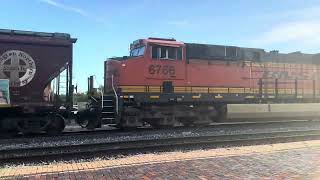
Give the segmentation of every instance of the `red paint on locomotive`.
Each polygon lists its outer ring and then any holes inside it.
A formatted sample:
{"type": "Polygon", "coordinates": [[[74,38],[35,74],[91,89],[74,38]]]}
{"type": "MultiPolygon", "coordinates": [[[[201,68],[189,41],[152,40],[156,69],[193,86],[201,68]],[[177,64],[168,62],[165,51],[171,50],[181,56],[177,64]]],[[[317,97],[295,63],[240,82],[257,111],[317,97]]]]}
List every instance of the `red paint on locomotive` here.
{"type": "MultiPolygon", "coordinates": [[[[312,60],[312,55],[301,54],[297,53],[298,60],[301,56],[301,62],[290,63],[290,57],[296,54],[289,54],[288,61],[284,63],[280,60],[269,60],[265,61],[263,56],[259,61],[243,59],[233,60],[226,60],[222,58],[193,58],[187,57],[187,53],[186,43],[181,42],[170,39],[149,38],[136,41],[131,46],[131,51],[144,46],[144,52],[138,56],[132,56],[120,58],[113,58],[109,59],[105,62],[106,70],[106,79],[105,83],[106,91],[110,90],[111,80],[111,75],[114,74],[114,83],[116,87],[127,86],[162,86],[164,81],[172,81],[173,86],[194,87],[218,87],[241,88],[248,88],[255,89],[259,88],[259,80],[263,78],[266,88],[274,88],[276,78],[278,81],[278,88],[284,88],[293,89],[295,86],[295,81],[299,81],[298,89],[302,89],[309,91],[314,88],[313,80],[319,79],[319,66],[313,63],[307,63],[303,60],[312,60]],[[153,47],[166,47],[170,48],[181,49],[181,59],[172,59],[168,58],[168,52],[166,52],[167,56],[163,58],[152,58],[153,47]]],[[[261,49],[256,49],[256,51],[266,55],[267,58],[272,57],[275,52],[268,53],[261,49]]],[[[253,52],[255,49],[243,48],[253,52]]],[[[318,82],[315,88],[318,88],[318,82]]],[[[239,48],[237,47],[229,47],[232,48],[239,48]]]]}

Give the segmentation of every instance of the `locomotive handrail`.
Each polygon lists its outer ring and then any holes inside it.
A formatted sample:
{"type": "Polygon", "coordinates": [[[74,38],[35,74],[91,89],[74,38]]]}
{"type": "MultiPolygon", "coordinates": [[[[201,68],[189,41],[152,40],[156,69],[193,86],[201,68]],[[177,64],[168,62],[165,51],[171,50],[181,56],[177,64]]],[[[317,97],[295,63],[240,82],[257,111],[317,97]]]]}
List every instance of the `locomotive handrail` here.
{"type": "Polygon", "coordinates": [[[116,100],[116,114],[118,114],[118,96],[114,86],[114,75],[112,74],[111,78],[112,84],[112,88],[114,92],[116,100]]]}
{"type": "MultiPolygon", "coordinates": [[[[101,87],[98,89],[100,89],[101,101],[101,109],[103,109],[104,103],[103,105],[104,99],[104,94],[103,87],[99,86],[101,87]]],[[[93,78],[94,76],[94,81],[99,85],[100,84],[97,80],[96,76],[94,74],[93,78]]],[[[94,99],[97,103],[99,101],[95,99],[94,99]]]]}
{"type": "Polygon", "coordinates": [[[104,106],[103,101],[104,103],[104,95],[103,88],[100,88],[100,93],[101,91],[100,95],[101,93],[101,108],[102,110],[104,106]]]}
{"type": "Polygon", "coordinates": [[[99,101],[92,96],[90,96],[90,99],[92,99],[96,102],[97,102],[99,101]]]}

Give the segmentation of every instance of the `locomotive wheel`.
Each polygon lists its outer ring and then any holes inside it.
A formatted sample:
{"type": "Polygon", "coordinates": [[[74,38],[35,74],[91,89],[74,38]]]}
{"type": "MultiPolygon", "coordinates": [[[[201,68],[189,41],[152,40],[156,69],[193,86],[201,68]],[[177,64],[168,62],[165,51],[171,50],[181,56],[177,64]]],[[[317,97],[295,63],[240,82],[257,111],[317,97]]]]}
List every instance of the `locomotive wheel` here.
{"type": "Polygon", "coordinates": [[[46,131],[47,133],[47,134],[51,135],[55,135],[59,134],[64,130],[65,126],[64,118],[60,115],[56,114],[51,114],[47,116],[47,118],[49,121],[50,122],[48,126],[46,131]]]}
{"type": "Polygon", "coordinates": [[[217,119],[216,117],[215,122],[225,122],[227,118],[227,105],[221,105],[216,107],[217,111],[217,119]]]}
{"type": "Polygon", "coordinates": [[[143,126],[143,124],[141,120],[140,119],[140,111],[138,109],[130,107],[126,107],[128,108],[125,108],[122,116],[120,122],[121,129],[137,129],[135,128],[143,126]]]}

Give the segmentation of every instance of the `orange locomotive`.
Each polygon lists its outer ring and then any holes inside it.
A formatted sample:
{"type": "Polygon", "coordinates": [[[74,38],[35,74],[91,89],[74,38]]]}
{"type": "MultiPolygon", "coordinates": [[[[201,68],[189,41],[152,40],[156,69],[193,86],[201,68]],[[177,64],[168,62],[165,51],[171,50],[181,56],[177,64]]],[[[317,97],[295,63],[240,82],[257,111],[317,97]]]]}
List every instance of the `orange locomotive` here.
{"type": "Polygon", "coordinates": [[[283,54],[276,51],[266,52],[262,49],[188,43],[181,42],[171,39],[150,38],[135,41],[131,44],[129,56],[108,59],[105,63],[105,84],[104,89],[105,95],[102,99],[101,119],[107,123],[115,122],[123,127],[132,127],[141,126],[147,123],[155,127],[164,126],[173,126],[177,124],[189,125],[194,124],[206,124],[216,121],[225,120],[226,104],[258,103],[269,102],[277,103],[306,102],[318,102],[320,93],[319,80],[319,68],[320,56],[316,54],[305,54],[298,52],[283,54]]]}

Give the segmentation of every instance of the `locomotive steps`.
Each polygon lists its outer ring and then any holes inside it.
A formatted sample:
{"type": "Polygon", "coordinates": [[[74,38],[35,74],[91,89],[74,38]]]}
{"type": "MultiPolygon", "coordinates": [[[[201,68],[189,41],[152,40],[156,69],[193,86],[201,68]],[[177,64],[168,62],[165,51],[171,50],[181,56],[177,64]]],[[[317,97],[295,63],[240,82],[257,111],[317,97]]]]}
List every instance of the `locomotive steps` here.
{"type": "Polygon", "coordinates": [[[34,157],[44,157],[48,158],[53,157],[70,157],[71,154],[76,157],[83,156],[88,156],[118,154],[133,152],[160,151],[164,150],[182,148],[192,148],[202,146],[210,146],[240,144],[263,143],[316,139],[320,138],[320,122],[300,122],[300,124],[291,123],[292,125],[280,123],[281,124],[266,125],[262,123],[258,124],[249,124],[240,128],[236,126],[230,127],[208,127],[195,129],[191,130],[175,129],[159,131],[151,131],[144,133],[135,133],[114,135],[106,134],[88,136],[77,139],[77,137],[73,140],[69,136],[69,141],[62,138],[61,141],[55,141],[43,143],[35,142],[42,141],[45,139],[27,139],[23,142],[10,142],[13,144],[5,144],[1,141],[0,156],[0,160],[19,159],[34,157]],[[26,146],[19,146],[19,143],[26,146]]]}

